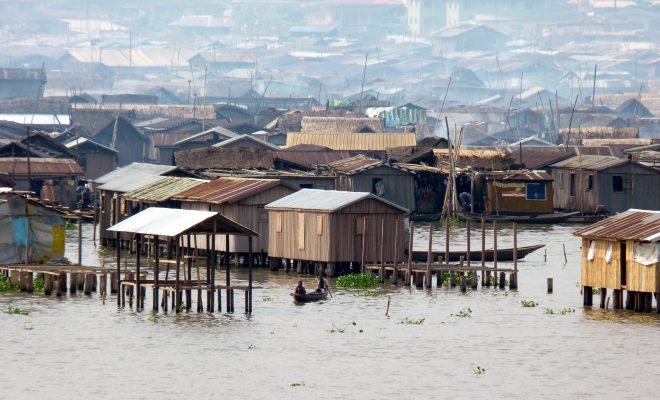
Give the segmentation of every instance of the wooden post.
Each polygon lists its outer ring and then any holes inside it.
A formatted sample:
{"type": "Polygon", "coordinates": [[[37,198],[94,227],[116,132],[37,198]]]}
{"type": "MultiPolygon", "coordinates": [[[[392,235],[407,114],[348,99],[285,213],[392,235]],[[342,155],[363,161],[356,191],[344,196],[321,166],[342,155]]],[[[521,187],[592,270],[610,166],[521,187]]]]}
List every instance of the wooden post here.
{"type": "Polygon", "coordinates": [[[460,288],[461,292],[466,292],[467,290],[467,280],[464,272],[460,272],[460,288]]]}
{"type": "Polygon", "coordinates": [[[33,273],[31,272],[25,272],[24,275],[24,283],[25,291],[28,293],[33,293],[33,273]]]}
{"type": "Polygon", "coordinates": [[[394,252],[393,269],[392,276],[391,280],[393,285],[396,285],[398,280],[398,258],[397,260],[398,252],[398,236],[399,231],[398,224],[398,220],[397,218],[395,225],[394,248],[394,252]]]}
{"type": "Polygon", "coordinates": [[[593,291],[592,287],[588,286],[584,286],[583,290],[583,294],[584,300],[583,305],[588,306],[592,306],[593,304],[593,291]]]}
{"type": "Polygon", "coordinates": [[[175,246],[176,270],[175,279],[175,293],[173,297],[175,300],[175,304],[174,308],[176,313],[180,313],[180,306],[182,303],[180,287],[180,279],[181,255],[180,238],[179,236],[175,236],[176,243],[175,246]]]}
{"type": "Polygon", "coordinates": [[[247,311],[248,315],[252,313],[252,307],[253,277],[253,255],[252,250],[253,242],[253,237],[249,235],[248,242],[248,290],[245,295],[249,298],[247,311]]]}
{"type": "Polygon", "coordinates": [[[481,273],[482,283],[482,287],[485,285],[490,287],[490,272],[486,273],[484,272],[485,264],[485,220],[483,217],[481,220],[481,266],[482,270],[481,273]]]}
{"type": "Polygon", "coordinates": [[[47,295],[51,295],[53,286],[53,276],[50,274],[44,274],[44,294],[47,295]]]}
{"type": "Polygon", "coordinates": [[[501,289],[505,289],[506,280],[505,277],[506,277],[505,272],[500,272],[499,287],[501,289]]]}
{"type": "Polygon", "coordinates": [[[514,270],[512,274],[510,274],[510,281],[509,285],[510,289],[517,289],[517,271],[518,273],[517,261],[518,257],[517,252],[517,226],[515,222],[513,224],[513,268],[514,270]]]}
{"type": "Polygon", "coordinates": [[[67,273],[65,272],[60,272],[58,276],[57,283],[57,287],[56,296],[61,296],[66,293],[67,289],[67,273]]]}
{"type": "Polygon", "coordinates": [[[498,285],[497,266],[497,223],[495,220],[493,223],[493,236],[494,240],[493,249],[493,266],[494,270],[493,285],[496,286],[498,285]]]}
{"type": "Polygon", "coordinates": [[[366,272],[365,258],[365,254],[366,248],[365,250],[366,242],[366,237],[367,223],[366,216],[364,216],[363,219],[362,241],[361,256],[361,272],[364,273],[366,272]]]}
{"type": "Polygon", "coordinates": [[[74,294],[77,292],[78,286],[78,282],[79,276],[78,278],[78,273],[71,272],[70,274],[69,291],[70,294],[74,294]]]}
{"type": "Polygon", "coordinates": [[[605,307],[605,303],[607,296],[607,288],[601,288],[600,301],[600,308],[604,309],[605,307]]]}
{"type": "Polygon", "coordinates": [[[433,260],[432,244],[433,234],[433,225],[429,223],[429,231],[427,259],[426,278],[426,288],[432,288],[431,278],[432,272],[431,268],[433,260]]]}
{"type": "Polygon", "coordinates": [[[78,223],[78,265],[82,265],[82,216],[83,215],[79,214],[78,223]]]}
{"type": "Polygon", "coordinates": [[[621,298],[620,298],[622,291],[619,289],[614,289],[613,292],[613,308],[616,309],[620,309],[622,305],[621,304],[621,298]]]}
{"type": "MultiPolygon", "coordinates": [[[[437,288],[441,288],[443,283],[443,271],[441,270],[437,270],[436,273],[436,284],[437,288]]],[[[441,266],[443,263],[443,256],[439,256],[438,261],[438,262],[441,266]]]]}
{"type": "MultiPolygon", "coordinates": [[[[116,232],[116,238],[115,242],[116,248],[116,269],[117,267],[116,276],[116,282],[115,280],[116,289],[120,294],[122,290],[121,285],[121,270],[120,265],[121,257],[120,234],[119,232],[116,232]]],[[[121,307],[121,297],[119,294],[117,297],[117,305],[121,307]]]]}
{"type": "Polygon", "coordinates": [[[635,292],[632,292],[628,290],[627,292],[626,290],[626,302],[625,306],[626,310],[632,310],[634,307],[634,298],[635,292]]]}
{"type": "MultiPolygon", "coordinates": [[[[95,274],[89,273],[85,273],[84,276],[84,284],[83,293],[86,295],[91,295],[93,282],[91,281],[95,278],[95,274]]],[[[138,298],[138,302],[139,304],[139,300],[138,298]]]]}
{"type": "Polygon", "coordinates": [[[384,283],[385,268],[384,267],[385,263],[384,258],[384,218],[381,218],[381,226],[380,247],[380,266],[381,264],[380,273],[380,280],[381,284],[384,283]]]}
{"type": "Polygon", "coordinates": [[[227,297],[226,302],[227,300],[226,308],[227,312],[231,312],[231,296],[230,289],[231,285],[230,272],[229,250],[230,246],[230,242],[229,235],[225,235],[225,255],[226,277],[226,285],[227,297]]]}
{"type": "Polygon", "coordinates": [[[466,239],[467,239],[466,243],[467,247],[466,251],[467,263],[467,267],[470,268],[471,266],[471,220],[467,218],[466,225],[466,231],[467,236],[466,239]]]}
{"type": "Polygon", "coordinates": [[[408,250],[407,271],[406,276],[406,286],[410,286],[412,283],[412,273],[413,249],[414,227],[414,223],[410,222],[410,226],[408,250]]]}
{"type": "Polygon", "coordinates": [[[449,264],[450,260],[450,233],[449,220],[447,217],[445,220],[445,252],[444,259],[446,264],[449,264]]]}
{"type": "Polygon", "coordinates": [[[102,273],[98,276],[99,282],[99,295],[104,298],[107,294],[107,275],[104,271],[104,273],[102,273]]]}
{"type": "Polygon", "coordinates": [[[136,282],[135,286],[136,290],[136,309],[138,310],[143,308],[142,300],[143,298],[141,288],[141,263],[142,241],[142,235],[137,233],[136,242],[136,282]]]}
{"type": "Polygon", "coordinates": [[[553,278],[547,278],[547,293],[553,293],[553,278]]]}
{"type": "Polygon", "coordinates": [[[154,311],[158,311],[159,305],[159,292],[160,284],[159,286],[160,264],[160,257],[159,244],[160,240],[158,235],[155,235],[153,239],[154,244],[153,248],[154,264],[154,283],[152,293],[152,308],[154,311]]]}

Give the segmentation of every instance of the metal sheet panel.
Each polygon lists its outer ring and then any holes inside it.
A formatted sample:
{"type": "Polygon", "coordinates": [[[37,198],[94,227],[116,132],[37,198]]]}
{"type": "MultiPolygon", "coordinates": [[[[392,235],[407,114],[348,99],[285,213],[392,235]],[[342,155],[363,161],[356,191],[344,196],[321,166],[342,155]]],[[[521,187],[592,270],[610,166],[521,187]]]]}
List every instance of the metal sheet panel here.
{"type": "Polygon", "coordinates": [[[299,210],[321,211],[326,212],[333,212],[365,199],[369,198],[373,198],[400,210],[408,214],[408,210],[372,194],[365,192],[354,192],[327,190],[309,189],[303,189],[297,192],[269,204],[265,207],[266,209],[299,210]]]}
{"type": "MultiPolygon", "coordinates": [[[[84,174],[82,169],[78,163],[71,159],[45,158],[30,158],[30,171],[31,175],[41,177],[75,176],[84,174]]],[[[28,165],[27,158],[17,157],[7,157],[5,158],[0,158],[0,172],[6,173],[12,176],[23,175],[27,175],[28,169],[28,165]]]]}
{"type": "Polygon", "coordinates": [[[635,240],[653,242],[660,240],[660,211],[641,210],[631,209],[630,210],[577,230],[573,233],[577,236],[589,238],[624,240],[635,240]]]}
{"type": "Polygon", "coordinates": [[[551,165],[550,168],[563,168],[578,169],[599,171],[627,163],[628,160],[622,158],[610,156],[583,155],[579,156],[575,156],[571,158],[551,165]]]}
{"type": "Polygon", "coordinates": [[[223,216],[216,212],[174,209],[169,208],[151,207],[109,228],[108,231],[172,237],[187,233],[214,233],[213,226],[215,220],[216,234],[252,235],[257,236],[255,232],[223,216]]]}
{"type": "Polygon", "coordinates": [[[281,180],[263,179],[249,179],[222,178],[194,187],[188,190],[184,191],[173,197],[175,200],[188,201],[196,201],[216,204],[231,203],[236,202],[260,192],[282,184],[281,180]]]}
{"type": "Polygon", "coordinates": [[[130,192],[125,193],[123,197],[128,200],[138,201],[152,203],[164,202],[176,195],[187,190],[208,182],[208,181],[199,179],[175,177],[163,177],[152,183],[148,184],[130,192]]]}

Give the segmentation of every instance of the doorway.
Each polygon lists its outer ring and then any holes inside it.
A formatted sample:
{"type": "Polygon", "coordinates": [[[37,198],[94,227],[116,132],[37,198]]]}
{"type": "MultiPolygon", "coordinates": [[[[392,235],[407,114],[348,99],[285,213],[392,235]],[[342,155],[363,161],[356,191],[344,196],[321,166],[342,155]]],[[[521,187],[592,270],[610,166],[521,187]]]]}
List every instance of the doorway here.
{"type": "Polygon", "coordinates": [[[626,285],[626,277],[627,273],[626,262],[626,242],[621,242],[620,245],[620,284],[622,285],[626,285]]]}

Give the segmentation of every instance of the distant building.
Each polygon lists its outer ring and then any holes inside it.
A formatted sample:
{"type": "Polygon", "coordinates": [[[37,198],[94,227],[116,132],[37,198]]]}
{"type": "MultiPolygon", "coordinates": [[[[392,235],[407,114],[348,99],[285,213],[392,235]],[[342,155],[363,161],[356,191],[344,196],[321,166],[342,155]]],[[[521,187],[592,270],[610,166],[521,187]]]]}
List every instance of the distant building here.
{"type": "Polygon", "coordinates": [[[44,89],[46,81],[45,73],[41,70],[35,69],[5,68],[0,68],[0,99],[28,98],[43,97],[44,89]]]}

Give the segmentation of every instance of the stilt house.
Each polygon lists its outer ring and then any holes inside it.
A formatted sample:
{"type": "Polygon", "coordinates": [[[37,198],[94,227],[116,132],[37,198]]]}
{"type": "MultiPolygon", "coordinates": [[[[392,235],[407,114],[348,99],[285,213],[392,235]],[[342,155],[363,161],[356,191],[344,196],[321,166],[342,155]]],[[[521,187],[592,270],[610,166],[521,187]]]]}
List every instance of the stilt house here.
{"type": "MultiPolygon", "coordinates": [[[[268,217],[265,205],[296,192],[299,188],[278,180],[272,179],[221,178],[216,180],[200,185],[178,194],[173,200],[180,201],[182,209],[202,211],[216,211],[250,229],[256,232],[260,235],[253,239],[253,251],[259,253],[268,253],[268,217]]],[[[244,254],[248,253],[248,239],[244,237],[232,236],[229,240],[229,252],[244,254]]],[[[218,238],[216,249],[226,252],[226,243],[224,238],[218,238]]],[[[198,243],[203,247],[202,242],[198,243]]]]}
{"type": "Polygon", "coordinates": [[[582,256],[581,285],[585,290],[585,304],[590,305],[591,288],[601,288],[603,299],[607,296],[607,289],[613,290],[614,308],[622,308],[622,290],[628,291],[628,308],[650,311],[651,295],[660,293],[660,211],[630,209],[622,213],[577,230],[574,234],[582,238],[582,256]]]}
{"type": "Polygon", "coordinates": [[[269,257],[274,258],[322,263],[327,263],[329,273],[342,268],[341,263],[377,262],[383,260],[387,262],[397,261],[402,262],[404,246],[404,218],[408,210],[373,194],[364,192],[329,191],[310,189],[304,189],[267,205],[269,224],[269,257]]]}

